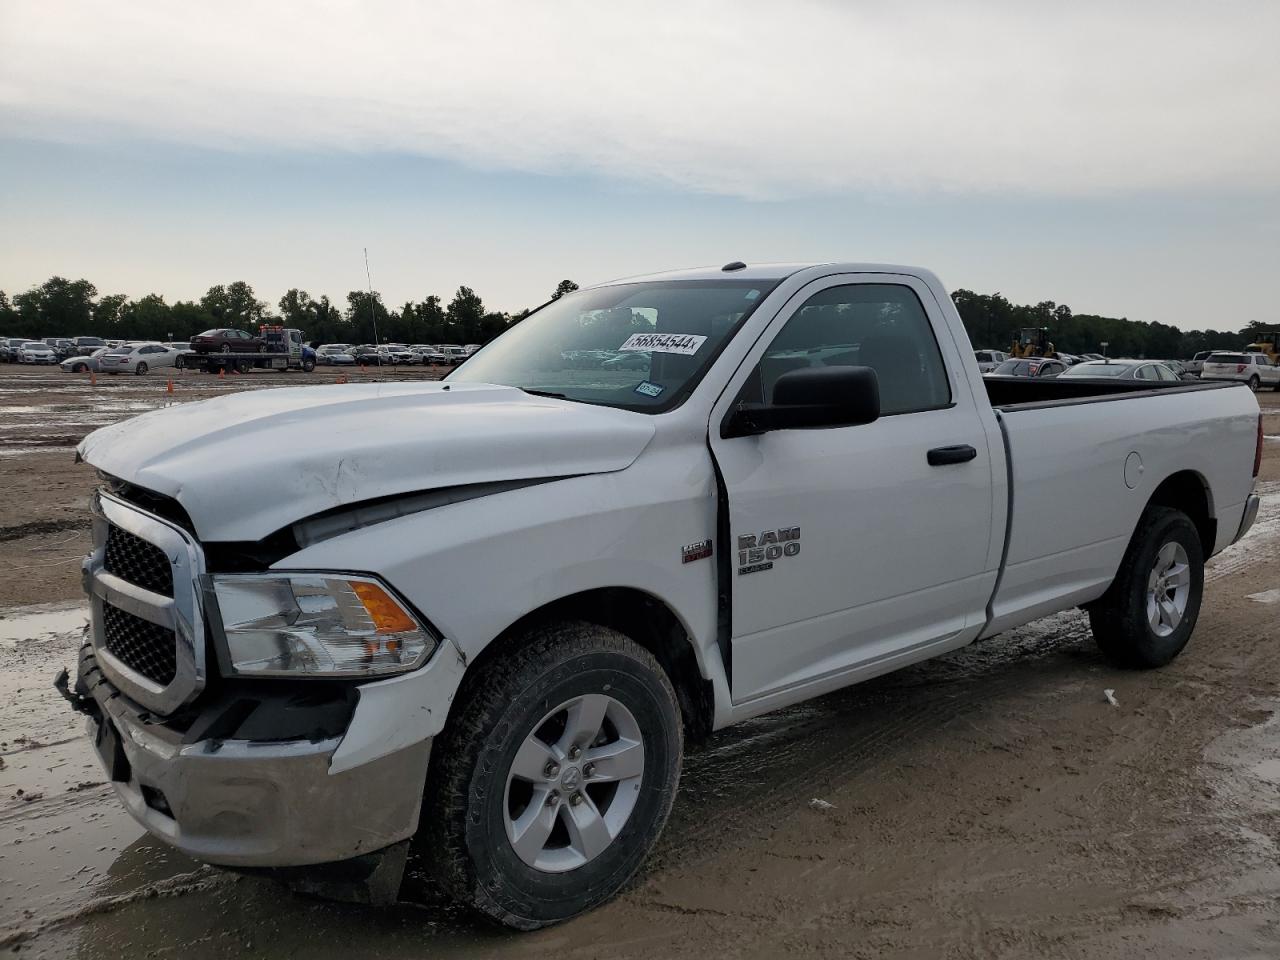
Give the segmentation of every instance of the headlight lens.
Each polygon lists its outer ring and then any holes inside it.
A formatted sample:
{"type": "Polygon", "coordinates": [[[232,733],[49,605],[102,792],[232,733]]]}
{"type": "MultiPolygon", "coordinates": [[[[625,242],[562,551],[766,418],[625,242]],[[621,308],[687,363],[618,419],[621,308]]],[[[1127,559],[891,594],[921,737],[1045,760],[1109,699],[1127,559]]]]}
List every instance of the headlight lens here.
{"type": "Polygon", "coordinates": [[[230,665],[236,674],[263,676],[325,675],[330,676],[374,676],[406,672],[422,665],[435,648],[438,639],[375,579],[334,574],[213,575],[212,582],[220,611],[230,665]]]}

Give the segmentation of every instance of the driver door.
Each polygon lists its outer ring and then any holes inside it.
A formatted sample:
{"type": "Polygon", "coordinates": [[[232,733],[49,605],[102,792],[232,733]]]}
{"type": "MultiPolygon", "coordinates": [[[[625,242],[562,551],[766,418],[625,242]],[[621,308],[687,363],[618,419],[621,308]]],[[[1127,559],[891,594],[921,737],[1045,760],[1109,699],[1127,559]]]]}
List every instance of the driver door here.
{"type": "Polygon", "coordinates": [[[831,688],[968,641],[984,621],[1000,553],[991,544],[992,477],[986,430],[966,379],[950,372],[961,370],[959,354],[928,287],[912,277],[860,274],[825,278],[807,286],[783,309],[735,375],[711,422],[711,445],[727,491],[732,553],[731,687],[735,704],[818,684],[831,688]],[[754,436],[722,438],[721,419],[740,401],[768,403],[779,375],[802,366],[870,366],[878,372],[881,418],[867,425],[777,430],[754,436]],[[940,448],[969,450],[958,460],[932,464],[940,448]]]}

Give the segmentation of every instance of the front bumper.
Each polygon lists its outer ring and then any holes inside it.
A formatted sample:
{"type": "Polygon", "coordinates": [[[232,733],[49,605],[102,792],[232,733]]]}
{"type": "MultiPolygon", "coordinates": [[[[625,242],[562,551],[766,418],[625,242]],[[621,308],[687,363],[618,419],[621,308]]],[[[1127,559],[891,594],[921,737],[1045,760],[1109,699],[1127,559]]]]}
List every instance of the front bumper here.
{"type": "Polygon", "coordinates": [[[301,866],[345,860],[383,849],[412,836],[417,826],[431,743],[428,738],[335,774],[329,768],[342,737],[314,740],[263,741],[209,738],[186,743],[184,735],[126,699],[104,676],[88,643],[81,652],[76,688],[89,719],[89,735],[114,788],[130,814],[147,830],[195,859],[230,867],[301,866]]]}

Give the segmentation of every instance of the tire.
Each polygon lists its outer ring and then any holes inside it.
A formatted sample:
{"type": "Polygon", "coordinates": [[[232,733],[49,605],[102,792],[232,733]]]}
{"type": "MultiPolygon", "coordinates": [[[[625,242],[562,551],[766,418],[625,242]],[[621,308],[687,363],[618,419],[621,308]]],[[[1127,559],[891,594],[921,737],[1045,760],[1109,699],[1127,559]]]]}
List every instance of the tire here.
{"type": "Polygon", "coordinates": [[[1103,654],[1118,666],[1143,669],[1165,666],[1184,649],[1195,627],[1202,601],[1204,581],[1204,552],[1197,529],[1187,515],[1170,507],[1151,506],[1142,514],[1115,580],[1104,596],[1088,608],[1092,632],[1103,654]],[[1163,575],[1175,587],[1163,594],[1177,617],[1164,616],[1155,598],[1161,595],[1159,579],[1163,575]],[[1171,557],[1175,563],[1172,576],[1163,571],[1171,557]],[[1179,609],[1179,591],[1185,591],[1179,609]],[[1180,575],[1176,567],[1186,566],[1180,575]]]}
{"type": "Polygon", "coordinates": [[[506,926],[528,931],[566,920],[612,899],[632,879],[666,823],[677,789],[683,749],[681,717],[675,694],[662,668],[648,651],[616,631],[584,622],[552,624],[520,639],[480,669],[454,701],[459,707],[433,748],[419,836],[436,879],[451,896],[506,926]],[[613,768],[622,778],[577,787],[596,750],[597,764],[607,762],[603,754],[626,738],[642,746],[625,751],[631,763],[613,768]],[[611,741],[575,755],[573,746],[596,729],[611,741]],[[507,832],[529,822],[534,840],[519,851],[507,832]],[[578,725],[572,718],[604,710],[605,722],[578,725]],[[514,775],[512,767],[523,752],[529,779],[514,775]],[[570,834],[569,825],[583,819],[597,830],[570,834]],[[540,765],[559,759],[564,768],[540,765]],[[579,728],[579,740],[568,731],[579,728]]]}
{"type": "Polygon", "coordinates": [[[1260,379],[1256,374],[1249,379],[1248,383],[1251,390],[1256,393],[1260,388],[1260,379]]]}
{"type": "Polygon", "coordinates": [[[235,368],[242,374],[248,374],[252,368],[253,365],[251,361],[247,359],[241,359],[236,361],[235,368]]]}
{"type": "Polygon", "coordinates": [[[185,368],[186,364],[185,359],[181,356],[175,357],[174,365],[175,369],[181,370],[185,368]]]}
{"type": "Polygon", "coordinates": [[[88,368],[86,364],[82,363],[74,364],[72,368],[72,372],[77,374],[87,372],[88,368]]]}
{"type": "Polygon", "coordinates": [[[139,362],[135,368],[135,375],[142,376],[148,372],[148,365],[144,362],[139,362]]]}
{"type": "Polygon", "coordinates": [[[314,370],[316,365],[314,361],[310,360],[304,360],[301,365],[302,372],[310,373],[314,370]]]}
{"type": "Polygon", "coordinates": [[[232,352],[230,345],[226,343],[224,343],[221,348],[220,352],[224,354],[228,354],[232,352]]]}

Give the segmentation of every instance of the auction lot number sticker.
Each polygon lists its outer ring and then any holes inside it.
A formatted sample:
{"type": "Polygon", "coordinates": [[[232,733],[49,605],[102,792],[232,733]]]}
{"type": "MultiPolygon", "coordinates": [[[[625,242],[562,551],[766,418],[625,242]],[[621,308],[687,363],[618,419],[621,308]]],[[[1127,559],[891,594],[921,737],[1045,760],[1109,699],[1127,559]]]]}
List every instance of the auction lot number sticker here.
{"type": "Polygon", "coordinates": [[[706,336],[664,333],[641,333],[632,335],[618,348],[619,352],[648,352],[684,355],[694,355],[707,340],[706,336]]]}

